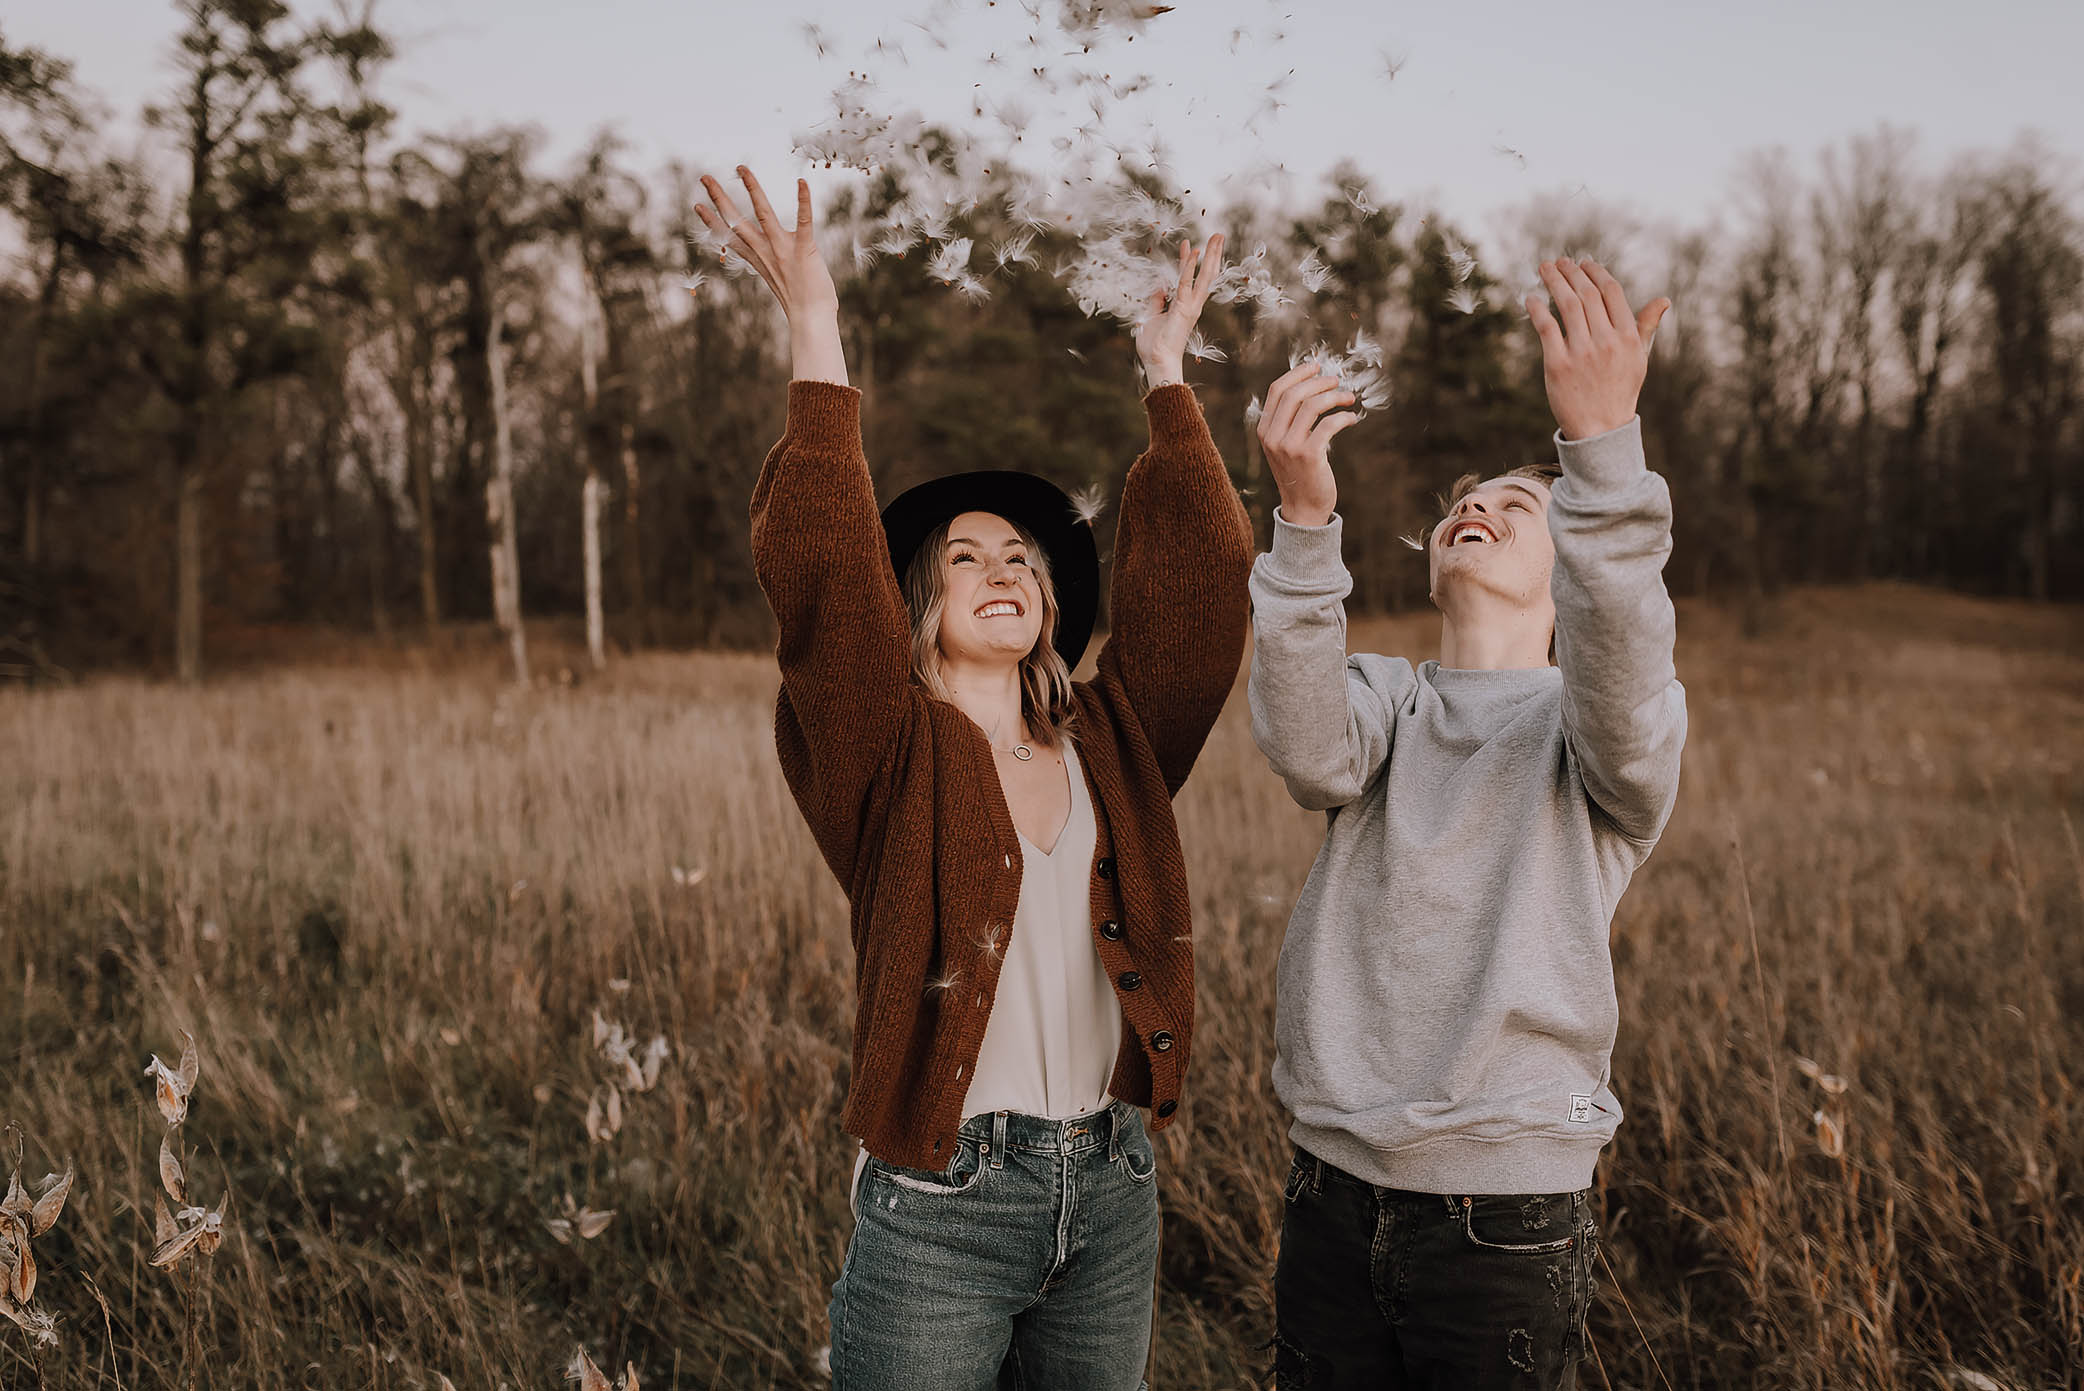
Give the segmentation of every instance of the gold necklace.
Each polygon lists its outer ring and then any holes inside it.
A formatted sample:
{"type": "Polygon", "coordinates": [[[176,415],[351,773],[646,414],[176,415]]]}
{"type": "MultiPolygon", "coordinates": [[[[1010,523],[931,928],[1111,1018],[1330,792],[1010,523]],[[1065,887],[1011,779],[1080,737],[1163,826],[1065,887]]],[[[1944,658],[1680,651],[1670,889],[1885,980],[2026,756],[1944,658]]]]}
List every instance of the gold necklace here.
{"type": "Polygon", "coordinates": [[[988,742],[995,753],[1010,753],[1023,762],[1031,761],[1034,752],[1026,744],[1017,742],[1011,748],[1002,748],[995,743],[998,726],[996,724],[988,737],[988,742]]]}

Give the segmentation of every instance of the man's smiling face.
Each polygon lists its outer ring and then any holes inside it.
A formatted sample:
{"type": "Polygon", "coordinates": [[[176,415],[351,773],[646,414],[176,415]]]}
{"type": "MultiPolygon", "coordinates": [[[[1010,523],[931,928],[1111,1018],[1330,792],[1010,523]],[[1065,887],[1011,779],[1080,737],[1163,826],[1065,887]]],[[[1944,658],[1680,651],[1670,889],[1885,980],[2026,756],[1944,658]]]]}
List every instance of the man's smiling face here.
{"type": "Polygon", "coordinates": [[[1475,588],[1519,604],[1546,594],[1554,561],[1554,545],[1548,529],[1549,488],[1537,479],[1501,475],[1478,484],[1462,495],[1432,532],[1428,545],[1432,598],[1437,606],[1460,589],[1475,588]]]}

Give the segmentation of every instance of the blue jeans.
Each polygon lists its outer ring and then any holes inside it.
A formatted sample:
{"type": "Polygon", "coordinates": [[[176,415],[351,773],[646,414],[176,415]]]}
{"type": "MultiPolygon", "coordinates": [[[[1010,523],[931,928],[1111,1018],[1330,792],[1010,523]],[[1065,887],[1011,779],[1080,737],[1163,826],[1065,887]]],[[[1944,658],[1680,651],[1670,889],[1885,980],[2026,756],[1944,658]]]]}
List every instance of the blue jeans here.
{"type": "Polygon", "coordinates": [[[988,1391],[995,1387],[1080,1391],[1139,1391],[1149,1346],[1159,1229],[1154,1150],[1136,1108],[1118,1100],[1099,1112],[1061,1122],[1002,1112],[967,1119],[951,1164],[938,1174],[869,1160],[856,1200],[857,1221],[830,1304],[835,1391],[988,1391]]]}
{"type": "Polygon", "coordinates": [[[1598,1246],[1588,1191],[1539,1195],[1442,1195],[1378,1188],[1299,1149],[1290,1173],[1276,1274],[1276,1387],[1281,1391],[1572,1391],[1585,1349],[1584,1321],[1598,1246]]]}

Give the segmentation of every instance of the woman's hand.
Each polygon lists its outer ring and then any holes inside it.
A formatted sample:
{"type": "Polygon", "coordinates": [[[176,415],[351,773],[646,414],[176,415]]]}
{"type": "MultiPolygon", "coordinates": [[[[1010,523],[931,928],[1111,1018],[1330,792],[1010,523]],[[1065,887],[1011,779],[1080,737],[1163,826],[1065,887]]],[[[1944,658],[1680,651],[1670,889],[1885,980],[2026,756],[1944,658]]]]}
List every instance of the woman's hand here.
{"type": "Polygon", "coordinates": [[[794,378],[848,383],[837,318],[838,302],[835,285],[816,244],[810,194],[806,180],[797,180],[797,220],[793,229],[784,228],[751,170],[742,165],[736,170],[754,210],[750,217],[741,215],[733,199],[713,176],[703,175],[701,182],[715,210],[697,203],[695,210],[711,233],[728,238],[727,256],[735,251],[753,267],[781,303],[789,324],[794,378]]]}
{"type": "Polygon", "coordinates": [[[1178,288],[1169,295],[1161,289],[1148,302],[1149,313],[1134,334],[1135,346],[1151,389],[1183,382],[1184,354],[1203,308],[1220,275],[1223,234],[1211,235],[1204,250],[1196,252],[1190,242],[1182,241],[1178,288]]]}
{"type": "Polygon", "coordinates": [[[1342,388],[1336,375],[1321,372],[1316,363],[1303,363],[1272,383],[1256,431],[1277,485],[1282,519],[1293,525],[1322,526],[1330,520],[1336,504],[1336,483],[1327,457],[1331,438],[1360,419],[1359,413],[1337,409],[1354,404],[1355,396],[1342,388]]]}
{"type": "Polygon", "coordinates": [[[1611,274],[1594,260],[1573,261],[1566,258],[1540,264],[1539,274],[1556,306],[1554,316],[1538,296],[1529,296],[1525,304],[1541,343],[1548,399],[1564,440],[1585,439],[1625,425],[1634,418],[1656,328],[1672,302],[1660,297],[1633,314],[1624,291],[1611,274]]]}

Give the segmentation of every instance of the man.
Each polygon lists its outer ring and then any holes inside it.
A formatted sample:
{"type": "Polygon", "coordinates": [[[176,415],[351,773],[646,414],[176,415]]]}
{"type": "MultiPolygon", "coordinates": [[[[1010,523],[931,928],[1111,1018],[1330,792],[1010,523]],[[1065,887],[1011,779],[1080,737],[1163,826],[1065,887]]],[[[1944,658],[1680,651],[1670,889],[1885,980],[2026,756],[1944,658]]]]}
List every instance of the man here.
{"type": "Polygon", "coordinates": [[[1423,542],[1443,623],[1439,662],[1346,653],[1345,571],[1327,444],[1355,418],[1338,383],[1302,366],[1274,384],[1258,428],[1280,492],[1272,551],[1258,559],[1250,581],[1257,637],[1249,687],[1255,739],[1299,805],[1328,813],[1327,835],[1289,924],[1278,966],[1276,1093],[1296,1118],[1276,1287],[1279,1388],[1569,1388],[1575,1386],[1597,1238],[1588,1195],[1596,1158],[1622,1115],[1607,1074],[1618,1019],[1607,933],[1618,898],[1663,831],[1676,795],[1686,707],[1673,667],[1674,613],[1660,575],[1671,545],[1669,492],[1645,465],[1635,408],[1664,299],[1633,315],[1620,285],[1597,263],[1559,260],[1540,267],[1554,309],[1530,296],[1557,433],[1558,465],[1458,483],[1446,515],[1423,542]]]}

